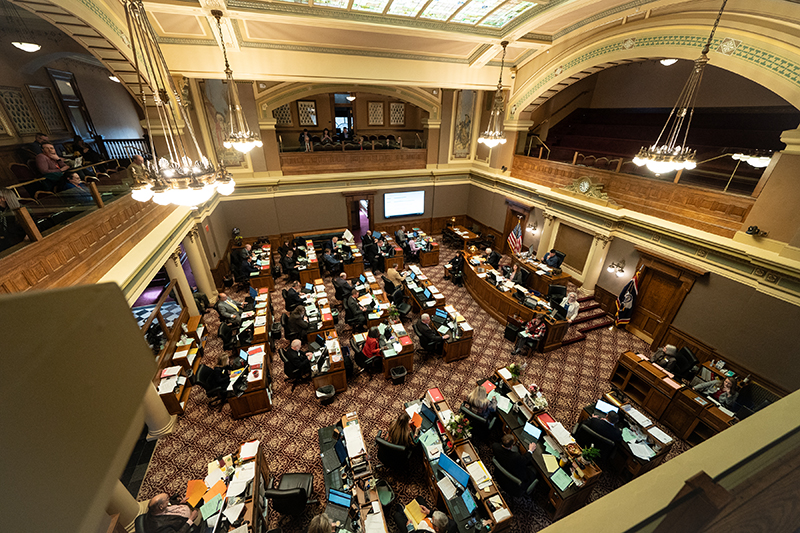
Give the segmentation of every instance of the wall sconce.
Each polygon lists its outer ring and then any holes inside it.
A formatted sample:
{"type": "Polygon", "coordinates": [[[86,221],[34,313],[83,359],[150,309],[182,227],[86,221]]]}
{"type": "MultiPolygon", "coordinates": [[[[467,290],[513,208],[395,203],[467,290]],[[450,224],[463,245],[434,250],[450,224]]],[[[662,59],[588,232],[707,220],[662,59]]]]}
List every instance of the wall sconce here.
{"type": "Polygon", "coordinates": [[[621,277],[624,275],[625,261],[624,259],[616,263],[612,262],[607,268],[608,273],[615,273],[617,277],[621,277]]]}
{"type": "Polygon", "coordinates": [[[536,221],[535,220],[532,224],[528,224],[526,230],[532,234],[535,236],[538,230],[536,221]]]}
{"type": "Polygon", "coordinates": [[[758,226],[754,225],[753,226],[749,226],[747,230],[746,229],[746,234],[749,235],[756,237],[766,237],[768,234],[768,232],[761,230],[758,226]]]}

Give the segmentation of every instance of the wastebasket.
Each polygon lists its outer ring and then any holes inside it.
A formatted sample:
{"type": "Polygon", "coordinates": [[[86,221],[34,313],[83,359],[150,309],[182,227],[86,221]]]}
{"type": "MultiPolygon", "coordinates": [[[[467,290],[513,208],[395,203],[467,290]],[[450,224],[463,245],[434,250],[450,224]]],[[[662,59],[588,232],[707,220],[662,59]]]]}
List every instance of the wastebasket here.
{"type": "Polygon", "coordinates": [[[393,385],[403,384],[406,376],[407,375],[407,371],[404,366],[398,366],[391,369],[390,373],[393,385]]]}
{"type": "Polygon", "coordinates": [[[319,400],[322,406],[327,405],[333,402],[335,395],[335,389],[333,385],[326,385],[316,390],[316,396],[319,400]]]}

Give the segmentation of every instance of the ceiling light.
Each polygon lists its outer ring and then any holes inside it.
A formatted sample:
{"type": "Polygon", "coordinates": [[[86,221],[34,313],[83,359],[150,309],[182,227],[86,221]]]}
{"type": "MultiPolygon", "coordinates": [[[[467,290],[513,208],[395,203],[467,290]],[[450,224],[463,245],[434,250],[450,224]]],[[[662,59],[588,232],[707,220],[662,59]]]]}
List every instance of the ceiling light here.
{"type": "Polygon", "coordinates": [[[12,44],[15,47],[26,52],[35,52],[41,49],[41,45],[34,43],[14,41],[12,44]]]}
{"type": "Polygon", "coordinates": [[[692,169],[696,167],[696,151],[687,147],[686,143],[700,83],[706,66],[709,60],[707,55],[720,19],[728,0],[724,0],[710,34],[699,58],[694,61],[694,66],[691,73],[656,142],[651,147],[643,147],[632,161],[638,166],[646,165],[648,169],[657,174],[661,174],[682,169],[692,169]]]}
{"type": "Polygon", "coordinates": [[[346,98],[349,102],[353,102],[356,98],[356,96],[351,93],[347,95],[346,98]]]}
{"type": "Polygon", "coordinates": [[[120,79],[118,77],[111,75],[108,78],[112,81],[116,83],[121,83],[120,79]]]}
{"type": "Polygon", "coordinates": [[[771,160],[771,157],[767,156],[749,155],[741,153],[737,153],[732,155],[732,159],[739,161],[745,161],[750,165],[756,168],[764,168],[768,166],[771,160]]]}
{"type": "Polygon", "coordinates": [[[486,145],[487,147],[492,148],[500,144],[505,144],[506,142],[503,126],[504,102],[502,90],[502,78],[504,66],[504,62],[508,41],[502,41],[503,52],[499,80],[495,94],[493,107],[490,116],[487,128],[478,138],[478,142],[486,145]]]}
{"type": "Polygon", "coordinates": [[[676,63],[677,63],[678,59],[671,58],[669,59],[664,59],[660,60],[660,63],[664,66],[670,66],[676,63]]]}

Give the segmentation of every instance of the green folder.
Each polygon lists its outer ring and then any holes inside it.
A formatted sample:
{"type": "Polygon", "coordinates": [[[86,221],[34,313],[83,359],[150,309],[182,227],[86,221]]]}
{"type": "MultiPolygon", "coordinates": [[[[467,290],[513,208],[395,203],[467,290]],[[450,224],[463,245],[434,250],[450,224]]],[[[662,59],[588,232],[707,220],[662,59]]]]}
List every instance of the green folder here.
{"type": "Polygon", "coordinates": [[[551,477],[551,479],[554,483],[561,491],[565,490],[572,484],[573,480],[570,475],[565,472],[563,468],[559,468],[551,477]]]}

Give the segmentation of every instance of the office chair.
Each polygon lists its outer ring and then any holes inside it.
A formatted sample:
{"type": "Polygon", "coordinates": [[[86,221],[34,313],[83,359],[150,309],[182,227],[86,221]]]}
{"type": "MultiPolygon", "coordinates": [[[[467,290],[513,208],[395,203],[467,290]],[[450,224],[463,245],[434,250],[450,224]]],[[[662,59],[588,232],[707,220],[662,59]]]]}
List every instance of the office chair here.
{"type": "Polygon", "coordinates": [[[614,453],[616,446],[615,442],[601,435],[583,423],[578,423],[573,428],[572,432],[575,439],[581,447],[592,447],[597,448],[600,452],[600,461],[609,461],[614,453]]]}
{"type": "Polygon", "coordinates": [[[204,364],[200,364],[196,375],[192,376],[193,385],[198,384],[204,389],[209,400],[209,407],[219,409],[220,411],[226,400],[226,390],[219,386],[213,387],[209,381],[213,373],[213,369],[204,364]]]}
{"type": "Polygon", "coordinates": [[[307,504],[317,502],[309,498],[312,493],[313,481],[313,474],[309,473],[287,473],[282,475],[277,487],[273,488],[269,488],[264,491],[264,496],[270,500],[275,511],[282,515],[299,516],[304,512],[307,504]]]}
{"type": "Polygon", "coordinates": [[[565,286],[552,284],[548,288],[548,300],[552,302],[553,301],[560,304],[561,301],[566,297],[567,293],[567,289],[565,286]]]}
{"type": "Polygon", "coordinates": [[[232,350],[239,347],[240,343],[238,338],[237,329],[229,325],[224,321],[220,323],[217,334],[223,343],[222,347],[224,351],[232,350]]]}
{"type": "Polygon", "coordinates": [[[384,286],[384,290],[387,295],[391,295],[394,294],[396,287],[393,282],[387,279],[385,275],[382,275],[381,278],[383,280],[384,286]]]}
{"type": "Polygon", "coordinates": [[[146,520],[146,513],[138,515],[135,519],[134,526],[134,533],[147,533],[145,528],[146,520]]]}
{"type": "Polygon", "coordinates": [[[292,369],[287,357],[283,348],[278,350],[279,356],[284,366],[284,372],[286,376],[283,382],[289,382],[293,385],[291,391],[293,392],[298,384],[310,381],[310,377],[304,377],[301,369],[292,369]]]}
{"type": "Polygon", "coordinates": [[[439,354],[439,342],[431,342],[426,340],[422,335],[419,330],[418,326],[415,321],[412,326],[413,331],[417,336],[419,340],[420,345],[418,351],[423,358],[426,358],[427,356],[434,355],[434,356],[439,354]]]}
{"type": "Polygon", "coordinates": [[[502,490],[513,498],[523,497],[531,495],[540,480],[536,479],[530,484],[526,488],[520,479],[507,470],[493,457],[492,459],[495,469],[495,476],[502,490]]]}
{"type": "Polygon", "coordinates": [[[567,255],[563,252],[557,250],[556,249],[555,254],[558,258],[558,262],[555,268],[560,268],[566,256],[567,255]]]}
{"type": "Polygon", "coordinates": [[[696,372],[696,368],[700,363],[690,348],[684,346],[676,353],[676,364],[673,372],[677,380],[689,380],[696,372]]]}
{"type": "Polygon", "coordinates": [[[359,347],[357,342],[351,336],[350,343],[354,362],[361,368],[369,373],[371,379],[373,374],[383,372],[382,357],[378,355],[369,358],[363,353],[363,349],[359,347]]]}
{"type": "Polygon", "coordinates": [[[472,427],[472,434],[479,439],[484,439],[488,438],[496,423],[498,418],[496,415],[489,418],[484,417],[476,413],[465,405],[461,405],[460,410],[469,420],[472,427]]]}
{"type": "Polygon", "coordinates": [[[381,437],[383,430],[379,430],[375,440],[378,450],[377,454],[382,466],[405,473],[407,464],[413,452],[412,448],[392,443],[381,437]]]}
{"type": "Polygon", "coordinates": [[[400,315],[401,319],[407,319],[412,310],[412,306],[408,303],[407,304],[405,293],[403,287],[397,287],[389,296],[391,302],[395,307],[400,315]]]}

